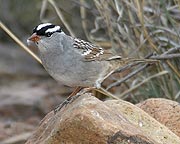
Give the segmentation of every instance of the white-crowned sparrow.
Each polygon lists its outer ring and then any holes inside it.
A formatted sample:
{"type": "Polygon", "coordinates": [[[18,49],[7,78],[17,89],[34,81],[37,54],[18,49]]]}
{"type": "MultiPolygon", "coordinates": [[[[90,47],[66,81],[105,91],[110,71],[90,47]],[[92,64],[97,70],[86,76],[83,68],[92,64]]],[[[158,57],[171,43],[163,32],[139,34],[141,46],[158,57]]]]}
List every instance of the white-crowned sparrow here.
{"type": "MultiPolygon", "coordinates": [[[[128,63],[137,60],[135,59],[123,58],[117,55],[113,55],[113,53],[98,46],[77,38],[74,38],[65,34],[62,30],[60,26],[54,25],[50,23],[45,23],[39,25],[34,28],[32,36],[28,40],[28,44],[30,40],[35,43],[38,47],[42,63],[45,68],[52,77],[58,81],[66,85],[73,87],[92,87],[99,88],[104,79],[108,77],[111,74],[118,68],[128,63]]],[[[146,62],[146,60],[140,59],[139,62],[146,62]]]]}
{"type": "Polygon", "coordinates": [[[40,53],[40,57],[43,65],[48,72],[52,77],[58,81],[62,82],[64,84],[72,87],[76,86],[87,87],[99,87],[103,80],[111,74],[116,69],[122,65],[122,62],[127,63],[119,56],[115,56],[109,51],[105,50],[102,48],[90,43],[80,39],[71,37],[67,35],[62,31],[60,26],[57,26],[50,23],[45,23],[39,25],[34,28],[32,36],[28,40],[35,42],[37,45],[40,53]]]}

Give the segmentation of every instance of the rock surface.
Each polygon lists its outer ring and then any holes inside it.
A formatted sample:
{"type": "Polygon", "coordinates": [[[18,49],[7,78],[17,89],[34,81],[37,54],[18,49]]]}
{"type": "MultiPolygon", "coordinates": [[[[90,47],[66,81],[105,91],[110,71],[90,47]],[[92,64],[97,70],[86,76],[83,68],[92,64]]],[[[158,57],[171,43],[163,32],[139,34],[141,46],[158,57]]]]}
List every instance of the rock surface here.
{"type": "Polygon", "coordinates": [[[165,125],[167,127],[178,136],[180,137],[180,104],[177,102],[161,98],[151,98],[153,99],[149,99],[143,102],[138,104],[137,106],[144,110],[146,112],[151,116],[161,123],[165,125]]]}
{"type": "Polygon", "coordinates": [[[50,112],[42,121],[40,125],[34,133],[25,144],[48,144],[71,143],[90,143],[95,144],[104,143],[115,144],[113,143],[134,144],[180,144],[180,138],[177,136],[166,127],[161,124],[142,110],[136,106],[127,102],[120,100],[110,100],[103,102],[94,97],[89,94],[84,94],[77,99],[73,102],[62,109],[55,116],[54,112],[50,112]]]}

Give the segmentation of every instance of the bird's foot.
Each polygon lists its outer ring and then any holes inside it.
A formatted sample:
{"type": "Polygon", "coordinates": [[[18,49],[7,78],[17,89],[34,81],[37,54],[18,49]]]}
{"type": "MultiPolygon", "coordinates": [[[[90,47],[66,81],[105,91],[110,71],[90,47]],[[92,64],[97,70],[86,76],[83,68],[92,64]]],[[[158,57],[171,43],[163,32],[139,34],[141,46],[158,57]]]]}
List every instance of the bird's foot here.
{"type": "Polygon", "coordinates": [[[83,88],[78,88],[74,91],[76,91],[76,93],[74,92],[62,103],[55,108],[54,111],[55,114],[59,111],[65,106],[66,106],[71,103],[75,100],[80,96],[85,93],[93,89],[91,88],[87,88],[81,89],[83,88]]]}
{"type": "Polygon", "coordinates": [[[69,97],[63,102],[57,106],[54,110],[55,115],[58,111],[59,111],[65,106],[66,106],[71,103],[80,96],[78,93],[76,95],[69,97]]]}

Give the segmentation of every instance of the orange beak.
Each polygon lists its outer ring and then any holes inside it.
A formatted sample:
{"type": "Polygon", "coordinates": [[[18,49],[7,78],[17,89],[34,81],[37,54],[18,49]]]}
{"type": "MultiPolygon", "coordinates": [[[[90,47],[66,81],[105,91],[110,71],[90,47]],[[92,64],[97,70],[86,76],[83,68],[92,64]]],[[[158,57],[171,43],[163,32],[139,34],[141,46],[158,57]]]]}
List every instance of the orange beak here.
{"type": "Polygon", "coordinates": [[[35,33],[34,33],[27,39],[34,42],[37,42],[42,38],[39,36],[35,33]]]}

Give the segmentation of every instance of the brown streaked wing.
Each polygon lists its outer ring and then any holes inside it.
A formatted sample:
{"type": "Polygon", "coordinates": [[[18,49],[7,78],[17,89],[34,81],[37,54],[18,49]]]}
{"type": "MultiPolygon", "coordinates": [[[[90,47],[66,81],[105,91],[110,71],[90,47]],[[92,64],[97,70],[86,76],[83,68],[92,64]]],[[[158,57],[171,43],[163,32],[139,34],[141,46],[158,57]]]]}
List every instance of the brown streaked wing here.
{"type": "Polygon", "coordinates": [[[85,41],[80,39],[74,38],[75,43],[74,44],[74,48],[80,49],[85,59],[85,61],[90,61],[99,60],[97,61],[107,60],[120,58],[120,56],[114,56],[110,51],[106,50],[105,50],[102,48],[98,46],[85,41]]]}

